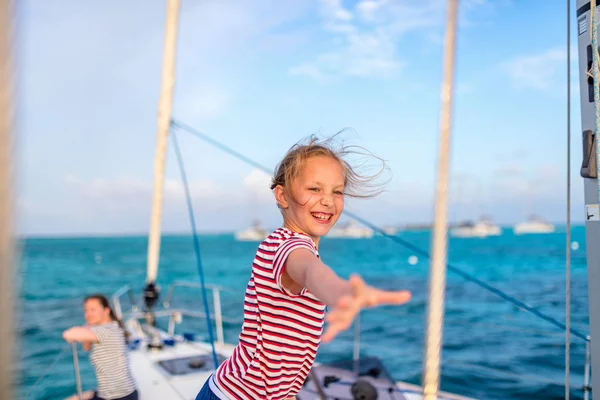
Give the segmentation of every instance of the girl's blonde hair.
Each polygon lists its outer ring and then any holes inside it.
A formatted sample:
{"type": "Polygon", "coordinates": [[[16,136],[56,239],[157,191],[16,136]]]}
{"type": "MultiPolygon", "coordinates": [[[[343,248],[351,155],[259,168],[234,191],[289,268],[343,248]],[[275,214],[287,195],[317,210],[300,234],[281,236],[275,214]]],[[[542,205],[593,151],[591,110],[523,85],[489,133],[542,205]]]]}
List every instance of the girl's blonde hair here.
{"type": "Polygon", "coordinates": [[[281,185],[287,193],[291,195],[290,184],[299,174],[304,162],[308,159],[314,157],[330,157],[338,161],[343,168],[345,177],[344,182],[345,186],[344,195],[359,198],[365,198],[374,197],[380,194],[389,180],[382,181],[378,180],[387,169],[385,161],[360,146],[346,145],[342,142],[339,143],[335,140],[339,133],[327,139],[321,139],[313,135],[291,147],[277,167],[271,182],[271,189],[281,185]],[[381,165],[373,173],[373,167],[368,165],[366,160],[360,160],[361,157],[369,157],[378,161],[381,165]],[[352,165],[353,160],[357,164],[352,165]]]}

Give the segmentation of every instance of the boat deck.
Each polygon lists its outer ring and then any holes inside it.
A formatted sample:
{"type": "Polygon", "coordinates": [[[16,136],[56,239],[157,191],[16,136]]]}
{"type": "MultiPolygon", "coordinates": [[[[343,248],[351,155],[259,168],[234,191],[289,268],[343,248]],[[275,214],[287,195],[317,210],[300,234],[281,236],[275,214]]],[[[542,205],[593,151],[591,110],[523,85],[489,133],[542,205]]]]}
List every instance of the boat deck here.
{"type": "MultiPolygon", "coordinates": [[[[141,399],[148,400],[159,400],[170,399],[193,400],[214,370],[214,365],[211,346],[206,343],[187,341],[178,336],[174,341],[170,341],[160,350],[147,348],[148,342],[142,339],[136,342],[130,351],[131,366],[141,399]]],[[[378,358],[362,358],[359,363],[359,375],[357,380],[353,361],[345,361],[323,365],[315,364],[310,375],[296,400],[321,400],[319,389],[323,391],[327,399],[347,400],[360,399],[421,400],[423,397],[418,386],[403,382],[394,382],[392,378],[378,358]],[[358,393],[367,397],[353,397],[352,388],[358,393]],[[373,391],[377,392],[376,397],[368,397],[373,391]],[[357,385],[353,386],[358,381],[357,385]]],[[[216,349],[220,363],[229,356],[235,347],[227,344],[216,344],[216,349]]],[[[469,398],[448,393],[440,393],[439,400],[474,400],[469,398]]]]}

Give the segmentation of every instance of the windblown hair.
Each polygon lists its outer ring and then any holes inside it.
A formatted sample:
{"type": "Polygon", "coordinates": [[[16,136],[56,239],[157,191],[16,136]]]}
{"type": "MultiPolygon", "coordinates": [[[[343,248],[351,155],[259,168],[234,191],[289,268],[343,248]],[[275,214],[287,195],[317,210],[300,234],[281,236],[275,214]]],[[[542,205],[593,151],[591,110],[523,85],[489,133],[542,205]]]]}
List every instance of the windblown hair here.
{"type": "Polygon", "coordinates": [[[329,138],[321,139],[314,135],[310,136],[291,147],[276,168],[270,187],[272,190],[281,185],[287,193],[291,195],[290,185],[299,174],[306,160],[313,157],[330,157],[338,161],[343,168],[345,177],[344,182],[345,187],[344,196],[359,198],[367,198],[374,197],[382,193],[389,180],[379,181],[383,174],[388,169],[384,160],[376,156],[362,147],[354,145],[346,145],[342,142],[335,141],[337,137],[342,131],[329,138]],[[379,167],[370,166],[367,161],[360,158],[370,158],[378,161],[379,167]]]}

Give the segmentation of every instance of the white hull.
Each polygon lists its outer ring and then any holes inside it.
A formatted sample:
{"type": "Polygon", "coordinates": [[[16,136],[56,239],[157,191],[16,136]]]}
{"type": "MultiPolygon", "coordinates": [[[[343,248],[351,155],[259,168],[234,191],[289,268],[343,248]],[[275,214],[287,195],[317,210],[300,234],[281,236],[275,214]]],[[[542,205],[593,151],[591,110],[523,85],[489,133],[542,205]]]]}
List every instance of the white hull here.
{"type": "Polygon", "coordinates": [[[513,227],[513,231],[516,235],[529,234],[541,234],[554,233],[555,229],[554,225],[548,223],[538,222],[525,222],[517,224],[513,227]]]}
{"type": "Polygon", "coordinates": [[[236,232],[235,235],[235,239],[238,241],[243,241],[260,242],[264,240],[268,235],[268,234],[262,231],[247,230],[245,231],[236,232]]]}
{"type": "Polygon", "coordinates": [[[367,238],[373,238],[373,231],[369,230],[344,230],[336,231],[332,230],[325,236],[328,238],[350,238],[354,239],[367,238]]]}
{"type": "Polygon", "coordinates": [[[374,235],[374,231],[371,229],[366,227],[358,226],[353,222],[349,222],[347,225],[339,227],[335,227],[330,230],[326,236],[328,238],[346,238],[357,239],[372,238],[374,235]]]}
{"type": "Polygon", "coordinates": [[[498,236],[502,234],[502,229],[498,226],[479,223],[472,226],[461,226],[453,228],[450,231],[451,236],[455,237],[466,238],[483,238],[491,236],[498,236]]]}
{"type": "Polygon", "coordinates": [[[264,239],[268,237],[269,233],[268,231],[257,224],[255,226],[236,232],[234,236],[237,241],[243,241],[260,242],[264,240],[264,239]]]}
{"type": "Polygon", "coordinates": [[[387,228],[383,228],[384,233],[388,235],[396,235],[399,231],[401,229],[394,227],[385,227],[387,228]]]}

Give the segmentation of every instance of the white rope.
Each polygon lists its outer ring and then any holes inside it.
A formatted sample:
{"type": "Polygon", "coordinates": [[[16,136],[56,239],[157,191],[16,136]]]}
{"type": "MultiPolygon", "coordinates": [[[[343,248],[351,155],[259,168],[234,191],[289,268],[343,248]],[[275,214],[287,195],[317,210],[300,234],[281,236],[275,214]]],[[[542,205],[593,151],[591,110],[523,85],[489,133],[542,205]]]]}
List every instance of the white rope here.
{"type": "Polygon", "coordinates": [[[14,246],[13,237],[12,177],[13,173],[11,159],[13,147],[12,137],[13,131],[13,70],[11,48],[13,44],[13,5],[11,0],[1,0],[0,5],[0,314],[2,318],[0,325],[0,399],[13,399],[14,370],[14,349],[16,345],[16,336],[14,332],[14,321],[15,265],[13,250],[14,246]]]}
{"type": "Polygon", "coordinates": [[[567,0],[567,95],[567,197],[566,201],[567,205],[566,218],[566,274],[565,311],[566,315],[565,330],[565,400],[569,400],[570,394],[570,340],[571,318],[571,216],[570,212],[571,204],[571,154],[570,146],[571,134],[570,129],[571,121],[570,117],[571,115],[570,66],[571,59],[570,48],[570,0],[567,0]]]}
{"type": "Polygon", "coordinates": [[[448,0],[447,23],[444,48],[443,77],[441,92],[441,103],[438,163],[432,243],[432,255],[430,267],[428,305],[423,380],[424,400],[436,400],[439,389],[444,306],[444,301],[446,281],[448,194],[451,124],[453,86],[458,0],[448,0]]]}
{"type": "Polygon", "coordinates": [[[165,157],[172,110],[172,103],[175,78],[175,64],[178,21],[180,4],[180,0],[168,0],[163,57],[163,63],[160,98],[158,108],[158,117],[157,142],[154,163],[154,183],[147,258],[147,282],[154,282],[157,274],[160,249],[160,237],[163,197],[164,172],[165,168],[165,157]]]}

